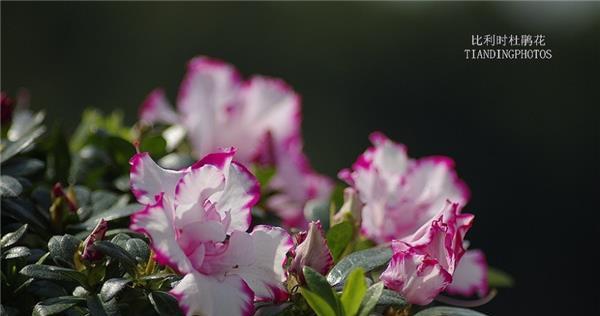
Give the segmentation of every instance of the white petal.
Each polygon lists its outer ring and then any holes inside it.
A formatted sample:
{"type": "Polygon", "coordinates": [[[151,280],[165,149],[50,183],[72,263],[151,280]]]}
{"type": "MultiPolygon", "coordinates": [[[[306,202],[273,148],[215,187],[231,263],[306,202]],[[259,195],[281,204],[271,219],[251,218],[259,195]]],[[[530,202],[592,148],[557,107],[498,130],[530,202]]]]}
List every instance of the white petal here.
{"type": "MultiPolygon", "coordinates": [[[[216,142],[218,134],[227,132],[222,127],[228,107],[234,101],[240,84],[238,74],[232,66],[222,62],[204,57],[198,57],[191,60],[188,65],[188,70],[180,88],[177,105],[182,118],[182,123],[188,131],[188,135],[197,156],[202,156],[217,149],[224,145],[216,142]]],[[[229,146],[234,144],[225,144],[229,146]]]]}
{"type": "Polygon", "coordinates": [[[187,273],[194,270],[191,263],[179,245],[176,239],[176,233],[173,227],[173,214],[172,203],[167,196],[159,195],[156,205],[147,205],[145,209],[131,216],[131,223],[130,228],[135,231],[145,233],[150,237],[152,241],[151,245],[155,253],[155,259],[160,263],[171,267],[181,273],[187,273]]]}
{"type": "Polygon", "coordinates": [[[130,163],[131,167],[130,174],[130,182],[132,192],[140,203],[148,205],[155,203],[157,197],[162,193],[171,198],[174,196],[176,184],[186,171],[182,170],[177,171],[164,169],[157,165],[152,159],[148,153],[138,153],[131,158],[130,163]]]}
{"type": "Polygon", "coordinates": [[[179,119],[177,115],[166,98],[163,89],[154,89],[148,96],[140,108],[139,113],[140,120],[146,124],[161,123],[173,124],[177,123],[179,119]]]}
{"type": "Polygon", "coordinates": [[[241,276],[255,293],[255,300],[260,301],[273,301],[280,302],[286,300],[288,296],[287,291],[283,283],[286,279],[286,274],[283,266],[285,262],[287,252],[292,248],[293,244],[291,238],[287,232],[280,228],[260,225],[255,227],[251,235],[253,241],[255,260],[252,264],[246,265],[241,265],[232,272],[241,276]]]}
{"type": "Polygon", "coordinates": [[[199,273],[191,273],[186,275],[170,293],[176,297],[185,315],[224,316],[252,315],[254,311],[253,298],[254,294],[245,282],[238,276],[228,276],[221,280],[211,276],[207,276],[199,273]]]}
{"type": "Polygon", "coordinates": [[[476,294],[481,297],[488,293],[487,265],[484,253],[479,250],[467,250],[460,260],[454,273],[452,282],[445,291],[451,294],[456,294],[468,297],[476,294]]]}

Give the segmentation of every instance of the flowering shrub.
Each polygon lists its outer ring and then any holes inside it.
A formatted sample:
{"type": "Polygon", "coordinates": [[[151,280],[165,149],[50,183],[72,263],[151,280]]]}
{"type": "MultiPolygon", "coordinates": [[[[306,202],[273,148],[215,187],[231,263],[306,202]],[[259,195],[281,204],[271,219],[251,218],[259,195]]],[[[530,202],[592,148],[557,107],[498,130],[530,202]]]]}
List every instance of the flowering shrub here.
{"type": "Polygon", "coordinates": [[[466,238],[475,216],[462,211],[469,199],[469,189],[458,176],[450,157],[409,158],[405,147],[376,132],[371,135],[373,146],[360,155],[353,165],[338,174],[347,187],[313,171],[302,149],[300,96],[281,80],[259,76],[244,80],[230,64],[200,56],[191,60],[177,96],[176,109],[171,106],[161,88],[152,91],[140,107],[139,122],[132,127],[124,126],[119,112],[106,116],[88,109],[73,136],[66,139],[59,128],[47,132],[43,114],[28,110],[29,96],[22,91],[15,99],[2,92],[1,192],[2,196],[2,314],[64,315],[322,315],[482,315],[472,309],[493,299],[497,287],[511,286],[510,276],[488,267],[483,251],[471,248],[466,238]]]}

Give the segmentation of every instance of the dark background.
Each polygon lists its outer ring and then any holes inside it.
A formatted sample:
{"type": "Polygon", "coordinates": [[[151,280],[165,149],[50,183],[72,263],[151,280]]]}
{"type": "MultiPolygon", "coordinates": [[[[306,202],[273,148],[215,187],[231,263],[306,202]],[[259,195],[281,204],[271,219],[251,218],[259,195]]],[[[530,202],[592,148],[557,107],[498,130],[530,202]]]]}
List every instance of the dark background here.
{"type": "Polygon", "coordinates": [[[334,177],[339,169],[349,166],[368,145],[367,135],[376,129],[407,145],[413,158],[440,153],[455,158],[460,176],[469,184],[473,197],[467,209],[478,216],[470,235],[473,247],[485,249],[490,264],[510,272],[517,280],[516,288],[503,290],[493,302],[479,310],[495,315],[589,315],[598,312],[598,243],[600,116],[599,109],[600,3],[219,3],[2,3],[1,68],[2,89],[14,94],[20,86],[30,88],[33,107],[47,110],[49,122],[60,122],[68,129],[74,129],[85,106],[123,110],[129,123],[134,122],[138,105],[153,87],[164,86],[173,101],[188,59],[201,53],[234,63],[244,75],[259,73],[283,78],[302,95],[304,107],[303,124],[306,148],[315,168],[334,177]],[[470,48],[471,34],[544,34],[554,57],[550,60],[492,61],[465,60],[463,49],[470,48]]]}

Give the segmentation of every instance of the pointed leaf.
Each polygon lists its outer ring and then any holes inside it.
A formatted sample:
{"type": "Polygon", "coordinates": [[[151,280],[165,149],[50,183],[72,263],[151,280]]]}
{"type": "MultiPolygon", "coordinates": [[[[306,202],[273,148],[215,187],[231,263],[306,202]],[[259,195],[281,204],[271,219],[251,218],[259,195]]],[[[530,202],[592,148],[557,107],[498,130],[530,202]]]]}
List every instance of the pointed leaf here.
{"type": "Polygon", "coordinates": [[[328,246],[333,256],[334,262],[338,262],[343,252],[347,247],[352,240],[353,235],[354,231],[354,225],[348,221],[344,221],[331,227],[327,234],[327,240],[328,246]]]}
{"type": "Polygon", "coordinates": [[[162,316],[178,316],[183,315],[179,307],[176,299],[168,293],[160,291],[152,291],[148,296],[151,303],[157,313],[162,316]]]}
{"type": "Polygon", "coordinates": [[[25,224],[13,232],[7,233],[3,236],[2,237],[0,241],[0,248],[2,248],[10,246],[14,244],[19,241],[26,231],[27,229],[27,224],[25,224]]]}
{"type": "Polygon", "coordinates": [[[21,152],[25,150],[38,138],[45,132],[46,128],[43,126],[39,126],[28,133],[14,142],[9,142],[0,152],[0,164],[6,161],[21,152]]]}
{"type": "Polygon", "coordinates": [[[333,267],[327,276],[327,281],[332,285],[338,284],[346,279],[346,278],[352,270],[359,267],[364,269],[366,273],[376,268],[387,264],[390,260],[392,256],[392,251],[389,247],[381,248],[383,247],[378,247],[356,252],[355,252],[345,257],[337,264],[333,267]]]}
{"type": "Polygon", "coordinates": [[[137,262],[135,258],[122,248],[108,241],[98,241],[94,243],[95,249],[116,260],[121,263],[126,270],[132,275],[134,276],[137,262]]]}
{"type": "Polygon", "coordinates": [[[368,316],[376,305],[383,292],[384,286],[383,282],[379,282],[372,285],[367,291],[361,303],[360,310],[358,316],[368,316]]]}
{"type": "Polygon", "coordinates": [[[105,302],[110,300],[116,296],[120,291],[124,289],[127,284],[131,282],[130,280],[121,278],[111,278],[113,279],[106,280],[102,286],[100,293],[100,298],[105,302]]]}
{"type": "Polygon", "coordinates": [[[1,175],[3,176],[0,176],[0,193],[1,197],[16,197],[20,195],[23,190],[23,188],[20,182],[16,179],[10,176],[5,175],[1,175]]]}
{"type": "Polygon", "coordinates": [[[6,259],[10,259],[28,257],[31,253],[29,249],[29,248],[22,246],[19,246],[11,248],[9,250],[3,253],[3,257],[6,259]]]}
{"type": "Polygon", "coordinates": [[[62,236],[53,236],[48,243],[48,247],[50,255],[53,259],[55,263],[68,267],[74,267],[74,262],[73,262],[75,253],[78,249],[81,241],[73,236],[66,234],[62,236]]]}
{"type": "Polygon", "coordinates": [[[307,266],[303,268],[303,274],[309,289],[328,303],[336,313],[340,313],[341,310],[339,301],[335,293],[327,281],[323,276],[313,269],[307,266]]]}
{"type": "Polygon", "coordinates": [[[300,288],[300,292],[306,301],[313,310],[318,316],[337,316],[333,308],[322,298],[318,295],[305,288],[300,288]]]}
{"type": "Polygon", "coordinates": [[[384,288],[377,304],[377,305],[388,306],[400,307],[400,308],[405,306],[408,304],[407,301],[396,292],[391,290],[385,289],[384,288]]]}
{"type": "Polygon", "coordinates": [[[85,275],[77,271],[70,269],[53,266],[37,264],[33,264],[24,267],[20,272],[23,275],[35,278],[42,279],[65,281],[76,282],[83,285],[86,284],[87,279],[85,275]]]}
{"type": "Polygon", "coordinates": [[[40,316],[53,315],[58,314],[86,300],[82,298],[71,296],[61,296],[47,299],[35,305],[33,309],[32,316],[40,316]]]}
{"type": "Polygon", "coordinates": [[[345,316],[353,316],[357,313],[364,296],[367,289],[367,285],[365,279],[364,272],[361,268],[357,268],[351,272],[344,286],[341,298],[342,307],[343,307],[345,316]]]}
{"type": "Polygon", "coordinates": [[[490,267],[488,267],[488,282],[490,287],[513,287],[514,285],[514,279],[507,273],[498,269],[490,267]]]}

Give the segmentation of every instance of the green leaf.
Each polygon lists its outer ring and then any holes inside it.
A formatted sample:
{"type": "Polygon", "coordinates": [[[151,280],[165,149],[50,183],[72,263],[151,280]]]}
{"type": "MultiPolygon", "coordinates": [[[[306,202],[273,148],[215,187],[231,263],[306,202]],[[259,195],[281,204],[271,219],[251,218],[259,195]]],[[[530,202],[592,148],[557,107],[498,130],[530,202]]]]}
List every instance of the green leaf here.
{"type": "Polygon", "coordinates": [[[53,315],[58,314],[86,300],[82,298],[71,296],[62,296],[60,297],[56,297],[44,300],[44,301],[37,303],[33,309],[32,316],[40,316],[53,315]]]}
{"type": "Polygon", "coordinates": [[[275,174],[276,172],[275,168],[269,167],[267,167],[257,166],[253,168],[254,174],[256,178],[259,182],[261,188],[267,188],[272,178],[275,174]]]}
{"type": "Polygon", "coordinates": [[[308,288],[314,293],[320,297],[327,302],[338,315],[341,312],[339,300],[335,293],[328,282],[323,276],[313,269],[307,266],[303,267],[303,274],[307,284],[308,288]]]}
{"type": "Polygon", "coordinates": [[[100,299],[98,295],[91,294],[87,298],[87,306],[89,310],[91,316],[115,316],[120,314],[118,307],[115,299],[105,302],[100,299]]]}
{"type": "Polygon", "coordinates": [[[20,272],[22,274],[26,276],[41,279],[75,282],[85,286],[87,280],[86,276],[80,272],[70,269],[60,267],[38,264],[33,264],[24,267],[20,272]]]}
{"type": "Polygon", "coordinates": [[[486,316],[485,314],[472,310],[462,308],[452,307],[440,306],[433,307],[420,311],[413,316],[486,316]]]}
{"type": "Polygon", "coordinates": [[[488,282],[490,287],[513,287],[515,283],[513,278],[507,273],[498,269],[490,267],[488,267],[488,282]]]}
{"type": "Polygon", "coordinates": [[[357,268],[351,272],[344,286],[343,291],[341,297],[341,302],[346,316],[353,316],[357,313],[366,291],[367,291],[367,286],[363,269],[357,268]]]}
{"type": "Polygon", "coordinates": [[[176,299],[168,293],[160,291],[152,291],[148,296],[151,303],[157,313],[162,316],[179,316],[183,315],[179,307],[176,299]]]}
{"type": "Polygon", "coordinates": [[[10,176],[2,175],[0,178],[0,194],[2,198],[7,197],[15,197],[19,196],[22,192],[23,188],[20,182],[16,179],[10,176]]]}
{"type": "Polygon", "coordinates": [[[352,253],[344,258],[337,264],[332,269],[327,276],[327,281],[332,285],[336,285],[343,281],[353,269],[360,267],[364,269],[366,273],[389,262],[392,256],[392,250],[388,247],[377,247],[352,253]]]}
{"type": "Polygon", "coordinates": [[[8,175],[15,177],[24,176],[28,176],[36,173],[44,169],[44,162],[40,160],[32,158],[15,158],[5,164],[2,168],[2,173],[8,175]]]}
{"type": "Polygon", "coordinates": [[[73,261],[75,253],[78,249],[81,242],[82,241],[70,235],[66,234],[62,236],[53,236],[48,243],[48,247],[50,254],[56,264],[69,267],[74,267],[74,263],[73,261]]]}
{"type": "Polygon", "coordinates": [[[50,137],[43,142],[47,155],[47,160],[46,176],[53,182],[59,182],[64,183],[68,182],[69,171],[71,164],[71,156],[66,138],[58,126],[56,126],[52,129],[50,137]]]}
{"type": "Polygon", "coordinates": [[[318,316],[337,316],[333,308],[322,298],[318,295],[305,288],[300,288],[300,292],[306,301],[313,310],[318,316]]]}
{"type": "Polygon", "coordinates": [[[121,278],[111,278],[113,279],[106,280],[102,286],[100,293],[100,298],[105,302],[110,300],[116,296],[120,291],[124,289],[127,284],[132,281],[127,279],[121,278]]]}
{"type": "Polygon", "coordinates": [[[116,260],[121,263],[124,268],[132,275],[135,275],[137,260],[124,249],[108,241],[98,241],[94,243],[95,249],[116,260]]]}
{"type": "Polygon", "coordinates": [[[368,316],[375,307],[381,296],[383,292],[384,286],[383,282],[378,282],[369,287],[360,305],[360,308],[358,316],[368,316]]]}
{"type": "Polygon", "coordinates": [[[0,151],[0,163],[3,163],[9,159],[25,150],[37,140],[46,130],[45,126],[40,126],[33,129],[25,135],[14,142],[8,142],[0,151]]]}
{"type": "Polygon", "coordinates": [[[149,135],[142,138],[139,148],[141,152],[149,152],[153,154],[153,156],[160,157],[164,156],[166,153],[166,146],[167,144],[164,138],[160,135],[149,135]]]}
{"type": "Polygon", "coordinates": [[[135,257],[138,262],[143,263],[147,262],[149,258],[150,254],[150,249],[147,243],[141,239],[135,238],[127,240],[125,246],[125,250],[130,253],[134,257],[135,257]]]}
{"type": "Polygon", "coordinates": [[[7,215],[21,222],[31,224],[31,228],[40,233],[47,233],[48,225],[47,220],[42,217],[40,213],[34,210],[34,207],[31,201],[18,198],[3,198],[1,202],[2,204],[2,215],[7,215]]]}
{"type": "Polygon", "coordinates": [[[29,225],[25,224],[13,232],[7,233],[3,236],[2,237],[0,241],[0,248],[2,248],[10,246],[14,244],[19,241],[26,231],[28,226],[29,225]]]}
{"type": "Polygon", "coordinates": [[[117,206],[98,214],[92,216],[83,223],[79,225],[73,225],[76,227],[81,228],[92,229],[102,217],[105,221],[110,221],[130,216],[130,215],[139,211],[143,208],[140,204],[135,203],[124,206],[117,206]]]}
{"type": "Polygon", "coordinates": [[[53,282],[46,280],[35,280],[27,286],[27,291],[39,297],[45,298],[49,298],[61,296],[67,296],[68,294],[64,288],[60,286],[53,282]]]}
{"type": "Polygon", "coordinates": [[[118,234],[114,236],[111,240],[112,243],[117,245],[121,247],[121,248],[125,248],[126,246],[126,242],[132,238],[128,235],[123,233],[118,233],[118,234]]]}
{"type": "Polygon", "coordinates": [[[408,304],[406,300],[396,292],[391,290],[385,289],[384,289],[377,303],[377,305],[388,306],[392,306],[400,308],[404,307],[408,304]]]}
{"type": "Polygon", "coordinates": [[[4,252],[2,256],[6,259],[10,259],[28,257],[31,253],[29,249],[29,248],[22,246],[19,246],[11,248],[8,251],[4,252]]]}
{"type": "Polygon", "coordinates": [[[352,240],[354,232],[354,225],[348,221],[344,221],[331,227],[327,234],[327,240],[328,246],[333,256],[334,262],[338,262],[341,256],[348,245],[352,240]]]}

